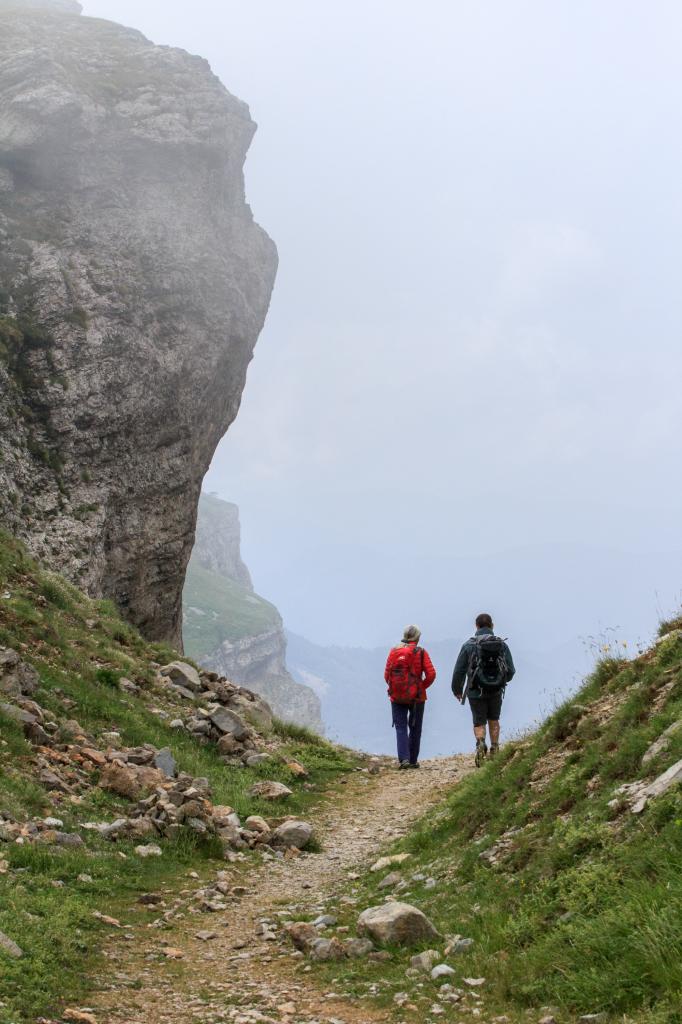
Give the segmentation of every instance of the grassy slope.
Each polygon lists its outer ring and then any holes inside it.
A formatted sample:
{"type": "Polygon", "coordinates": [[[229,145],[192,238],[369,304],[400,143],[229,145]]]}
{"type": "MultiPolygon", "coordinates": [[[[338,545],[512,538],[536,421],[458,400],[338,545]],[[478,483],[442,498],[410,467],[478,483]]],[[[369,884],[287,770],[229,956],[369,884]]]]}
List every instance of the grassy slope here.
{"type": "MultiPolygon", "coordinates": [[[[679,786],[651,803],[641,815],[618,814],[607,806],[615,788],[625,781],[654,778],[682,756],[682,729],[676,734],[668,750],[643,768],[641,756],[665,727],[682,716],[682,635],[678,633],[635,661],[603,660],[578,694],[557,710],[534,736],[504,746],[501,757],[460,784],[447,802],[396,848],[413,854],[405,878],[418,871],[438,879],[435,890],[411,881],[408,895],[399,895],[426,911],[443,934],[460,934],[476,940],[470,952],[449,957],[459,985],[463,977],[484,977],[484,1015],[507,1014],[512,1021],[540,1018],[542,1007],[552,1007],[560,1024],[587,1012],[605,1012],[609,1020],[675,1024],[682,1022],[682,793],[679,786]],[[479,858],[504,832],[521,827],[500,867],[490,868],[479,858]]],[[[401,952],[389,968],[363,965],[344,970],[346,981],[360,993],[376,981],[389,1005],[394,992],[411,988],[405,977],[407,954],[401,952]]],[[[360,883],[358,908],[382,902],[386,893],[377,887],[384,873],[368,876],[360,883]]],[[[425,977],[415,998],[432,1002],[436,986],[425,977]]],[[[454,1008],[443,1020],[460,1020],[462,1011],[454,1008]]],[[[353,923],[358,909],[344,915],[344,923],[353,923]]],[[[682,626],[682,619],[663,628],[682,626]]]]}
{"type": "Polygon", "coordinates": [[[214,651],[225,641],[233,641],[260,634],[281,625],[279,613],[273,605],[236,582],[205,569],[190,559],[183,595],[184,616],[183,639],[186,651],[192,658],[200,658],[214,651]]]}
{"type": "MultiPolygon", "coordinates": [[[[146,643],[133,628],[122,622],[109,602],[92,602],[59,577],[42,571],[25,554],[21,546],[0,533],[0,645],[13,646],[40,671],[42,686],[34,699],[61,718],[75,718],[91,733],[119,730],[124,746],[148,742],[172,748],[181,770],[210,778],[215,803],[231,804],[240,814],[302,813],[337,775],[353,767],[347,755],[304,730],[279,725],[282,761],[252,770],[222,765],[214,749],[168,727],[153,709],[166,709],[173,718],[173,704],[166,693],[153,689],[153,662],[166,662],[175,655],[171,650],[146,643]],[[283,811],[248,797],[247,790],[261,776],[285,781],[295,791],[283,811]],[[310,770],[309,790],[286,769],[284,758],[296,757],[310,770]],[[139,698],[123,694],[114,684],[123,674],[143,688],[139,698]],[[63,699],[75,701],[74,707],[64,708],[63,699]]],[[[18,941],[27,955],[13,961],[0,951],[0,1022],[18,1022],[58,1008],[54,1004],[78,998],[109,929],[91,915],[94,909],[140,923],[154,916],[141,907],[130,917],[136,893],[176,885],[190,866],[206,876],[225,866],[215,845],[186,835],[175,843],[163,842],[164,857],[143,860],[131,854],[132,843],[107,843],[89,833],[82,833],[87,845],[85,851],[0,843],[0,858],[10,862],[5,874],[0,864],[0,929],[18,941]],[[82,872],[93,877],[91,882],[77,881],[82,872]]],[[[125,810],[125,802],[94,787],[79,804],[55,800],[36,781],[32,750],[15,724],[0,718],[0,811],[22,820],[33,815],[58,815],[68,830],[87,820],[112,820],[125,810]]]]}

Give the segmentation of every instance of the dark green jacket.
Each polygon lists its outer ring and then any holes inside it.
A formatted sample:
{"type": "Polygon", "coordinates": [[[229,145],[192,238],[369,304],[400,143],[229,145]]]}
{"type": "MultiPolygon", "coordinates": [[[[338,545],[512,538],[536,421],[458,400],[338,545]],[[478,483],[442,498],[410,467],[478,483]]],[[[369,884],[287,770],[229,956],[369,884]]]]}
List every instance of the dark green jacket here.
{"type": "MultiPolygon", "coordinates": [[[[457,699],[461,699],[463,693],[469,665],[471,652],[476,642],[475,638],[484,635],[493,635],[493,630],[487,628],[477,629],[475,636],[466,641],[462,647],[456,662],[452,679],[452,691],[457,699]]],[[[515,668],[510,650],[505,643],[504,648],[504,654],[507,665],[507,683],[511,680],[515,673],[515,668]]],[[[480,687],[473,687],[469,687],[468,696],[475,699],[480,698],[484,695],[480,687]]]]}

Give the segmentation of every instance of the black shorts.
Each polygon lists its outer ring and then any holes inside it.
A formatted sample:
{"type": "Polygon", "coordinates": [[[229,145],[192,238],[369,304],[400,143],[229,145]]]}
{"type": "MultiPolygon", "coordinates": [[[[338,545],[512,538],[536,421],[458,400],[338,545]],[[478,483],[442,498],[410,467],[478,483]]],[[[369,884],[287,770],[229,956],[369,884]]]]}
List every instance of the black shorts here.
{"type": "Polygon", "coordinates": [[[469,702],[472,713],[474,726],[485,726],[488,721],[499,721],[503,698],[503,689],[478,698],[469,697],[469,702]]]}

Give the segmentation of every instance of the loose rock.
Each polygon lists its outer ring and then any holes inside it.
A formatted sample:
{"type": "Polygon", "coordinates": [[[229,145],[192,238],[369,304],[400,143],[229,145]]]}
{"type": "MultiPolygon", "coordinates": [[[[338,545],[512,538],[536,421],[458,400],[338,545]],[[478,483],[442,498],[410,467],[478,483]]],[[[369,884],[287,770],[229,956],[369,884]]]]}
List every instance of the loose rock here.
{"type": "Polygon", "coordinates": [[[385,856],[380,858],[371,866],[370,871],[373,873],[380,871],[389,866],[402,864],[412,856],[408,853],[400,853],[395,855],[385,856]]]}
{"type": "Polygon", "coordinates": [[[292,795],[292,790],[280,782],[274,781],[261,781],[253,785],[248,792],[250,796],[272,801],[286,798],[292,795]]]}
{"type": "Polygon", "coordinates": [[[24,955],[22,949],[8,936],[4,933],[0,931],[0,949],[13,958],[20,958],[24,955]]]}
{"type": "Polygon", "coordinates": [[[439,934],[427,917],[417,908],[408,904],[396,901],[369,908],[362,913],[358,920],[358,930],[360,934],[367,934],[378,943],[405,945],[415,944],[426,939],[438,938],[439,934]]]}
{"type": "Polygon", "coordinates": [[[311,840],[313,835],[313,826],[309,823],[302,820],[292,819],[285,822],[276,828],[272,836],[272,845],[286,848],[293,847],[301,850],[305,848],[311,840]]]}

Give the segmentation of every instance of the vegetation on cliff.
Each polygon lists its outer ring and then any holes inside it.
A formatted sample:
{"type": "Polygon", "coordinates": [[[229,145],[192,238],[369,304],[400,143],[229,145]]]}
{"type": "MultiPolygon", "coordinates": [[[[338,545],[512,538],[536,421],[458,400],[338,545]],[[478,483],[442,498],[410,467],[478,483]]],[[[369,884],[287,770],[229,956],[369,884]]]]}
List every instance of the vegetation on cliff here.
{"type": "Polygon", "coordinates": [[[255,594],[242,584],[203,567],[193,557],[189,563],[183,595],[184,614],[183,619],[183,639],[185,650],[191,658],[200,659],[209,656],[226,641],[232,642],[264,633],[276,628],[281,628],[281,618],[276,608],[269,602],[255,594]]]}

